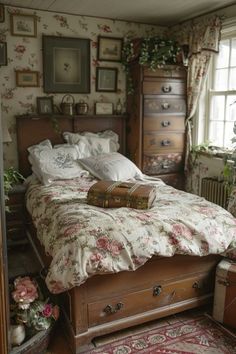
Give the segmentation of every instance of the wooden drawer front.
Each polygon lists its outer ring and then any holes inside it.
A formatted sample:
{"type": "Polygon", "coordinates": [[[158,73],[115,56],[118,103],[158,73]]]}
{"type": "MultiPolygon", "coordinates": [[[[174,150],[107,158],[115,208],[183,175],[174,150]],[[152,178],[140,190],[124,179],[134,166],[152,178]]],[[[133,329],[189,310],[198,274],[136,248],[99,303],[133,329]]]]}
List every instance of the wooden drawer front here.
{"type": "Polygon", "coordinates": [[[177,189],[181,190],[185,190],[185,178],[183,173],[177,173],[175,174],[170,174],[162,175],[158,175],[158,178],[161,178],[166,184],[171,186],[177,189]]]}
{"type": "Polygon", "coordinates": [[[9,210],[10,211],[6,212],[6,218],[7,222],[9,222],[17,220],[24,222],[24,209],[22,205],[15,205],[13,206],[9,206],[9,210]]]}
{"type": "Polygon", "coordinates": [[[143,81],[143,94],[150,94],[171,95],[185,95],[186,91],[185,83],[183,81],[175,80],[177,81],[165,80],[160,80],[157,79],[153,80],[143,81]]]}
{"type": "Polygon", "coordinates": [[[169,96],[163,97],[145,96],[144,99],[144,115],[163,114],[174,114],[172,113],[178,114],[185,115],[186,111],[186,103],[184,98],[174,98],[169,96]]]}
{"type": "Polygon", "coordinates": [[[177,133],[167,132],[166,134],[148,133],[144,133],[143,141],[144,147],[144,152],[154,152],[158,153],[173,152],[183,152],[184,148],[185,133],[177,133]]]}
{"type": "Polygon", "coordinates": [[[102,323],[116,320],[125,317],[150,310],[155,308],[164,306],[196,297],[197,296],[207,294],[213,291],[214,277],[210,278],[208,272],[203,274],[199,274],[183,280],[176,280],[169,283],[160,283],[156,284],[151,288],[136,292],[131,293],[123,296],[110,298],[100,301],[88,304],[88,308],[89,326],[94,326],[102,323]]]}
{"type": "Polygon", "coordinates": [[[154,116],[144,117],[143,128],[144,126],[144,131],[153,131],[157,130],[162,132],[167,131],[185,131],[185,116],[170,116],[166,117],[165,115],[160,116],[159,114],[158,116],[152,117],[154,116]]]}
{"type": "Polygon", "coordinates": [[[177,172],[183,170],[184,161],[183,154],[179,153],[173,153],[169,154],[163,154],[159,155],[153,154],[144,154],[143,161],[143,172],[147,174],[160,174],[177,172]]]}
{"type": "Polygon", "coordinates": [[[158,68],[154,71],[146,67],[143,69],[143,73],[144,77],[160,77],[179,78],[186,78],[187,72],[187,70],[182,66],[168,65],[170,66],[166,66],[163,68],[158,68]]]}

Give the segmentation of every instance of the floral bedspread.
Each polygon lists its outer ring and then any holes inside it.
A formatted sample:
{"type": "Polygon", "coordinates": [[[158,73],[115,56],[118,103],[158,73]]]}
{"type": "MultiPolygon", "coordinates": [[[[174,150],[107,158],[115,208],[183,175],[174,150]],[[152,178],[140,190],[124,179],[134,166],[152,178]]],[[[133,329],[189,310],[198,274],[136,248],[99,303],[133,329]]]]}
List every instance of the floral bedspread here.
{"type": "Polygon", "coordinates": [[[139,210],[127,208],[105,209],[88,205],[86,199],[88,188],[97,181],[91,177],[76,178],[78,179],[55,181],[51,186],[43,186],[34,180],[30,183],[27,192],[27,208],[37,229],[39,239],[52,259],[46,279],[47,286],[52,293],[59,293],[81,284],[94,274],[117,272],[125,270],[135,270],[155,254],[169,257],[175,254],[196,255],[203,256],[210,254],[224,254],[236,260],[236,220],[230,213],[218,206],[198,196],[174,189],[160,181],[155,182],[157,196],[152,208],[148,210],[139,210]]]}

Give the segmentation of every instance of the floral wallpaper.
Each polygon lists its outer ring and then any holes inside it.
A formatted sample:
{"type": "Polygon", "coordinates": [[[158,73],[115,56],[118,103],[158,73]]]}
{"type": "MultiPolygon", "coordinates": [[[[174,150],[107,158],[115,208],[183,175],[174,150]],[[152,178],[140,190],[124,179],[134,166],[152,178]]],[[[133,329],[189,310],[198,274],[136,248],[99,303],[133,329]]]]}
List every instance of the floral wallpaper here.
{"type": "MultiPolygon", "coordinates": [[[[29,9],[25,9],[5,6],[5,22],[0,23],[0,41],[7,41],[8,66],[0,66],[0,86],[2,110],[2,117],[6,122],[12,139],[11,143],[4,144],[4,158],[6,167],[13,166],[17,167],[17,154],[15,128],[15,116],[21,114],[36,112],[36,97],[46,96],[47,94],[43,92],[43,75],[42,52],[42,35],[53,35],[58,36],[87,38],[91,40],[91,92],[88,94],[73,94],[76,103],[82,98],[89,106],[89,113],[94,113],[94,106],[96,102],[112,102],[115,106],[120,98],[123,106],[123,112],[125,111],[126,89],[126,82],[124,72],[120,63],[100,61],[97,60],[97,50],[98,36],[125,37],[136,37],[161,35],[165,32],[165,27],[114,20],[105,19],[82,16],[67,15],[44,11],[34,11],[29,9]],[[10,13],[33,14],[37,16],[37,37],[24,37],[11,35],[10,26],[10,13]],[[118,89],[116,93],[103,93],[95,91],[95,75],[97,66],[108,67],[116,67],[118,70],[118,89]],[[27,70],[40,71],[40,87],[17,87],[15,79],[15,70],[27,70]]],[[[54,98],[54,104],[59,106],[62,100],[63,94],[52,94],[54,98]]]]}

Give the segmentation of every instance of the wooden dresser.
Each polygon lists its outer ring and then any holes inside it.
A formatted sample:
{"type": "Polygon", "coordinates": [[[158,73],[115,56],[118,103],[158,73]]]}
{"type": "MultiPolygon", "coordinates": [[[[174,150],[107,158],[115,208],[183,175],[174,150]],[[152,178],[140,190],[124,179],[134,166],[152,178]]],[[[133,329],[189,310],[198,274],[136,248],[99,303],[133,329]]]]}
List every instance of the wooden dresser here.
{"type": "Polygon", "coordinates": [[[161,178],[168,184],[180,189],[184,188],[184,176],[183,172],[185,144],[186,91],[186,70],[183,66],[169,65],[155,71],[150,70],[137,64],[134,64],[130,66],[131,71],[131,75],[135,91],[133,95],[128,96],[127,148],[128,157],[146,174],[157,176],[161,178]]]}

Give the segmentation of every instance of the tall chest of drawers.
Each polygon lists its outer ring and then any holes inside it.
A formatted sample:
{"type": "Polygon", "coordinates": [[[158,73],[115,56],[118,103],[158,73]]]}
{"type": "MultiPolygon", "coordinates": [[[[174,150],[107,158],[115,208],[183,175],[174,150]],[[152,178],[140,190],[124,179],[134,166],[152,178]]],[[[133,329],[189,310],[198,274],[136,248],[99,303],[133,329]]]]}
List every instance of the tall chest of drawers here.
{"type": "Polygon", "coordinates": [[[172,65],[153,71],[137,64],[131,65],[131,75],[134,87],[134,94],[128,96],[127,150],[128,156],[145,174],[158,176],[163,179],[166,183],[178,188],[183,189],[184,183],[184,176],[183,172],[185,144],[186,92],[186,70],[183,66],[172,65]]]}

